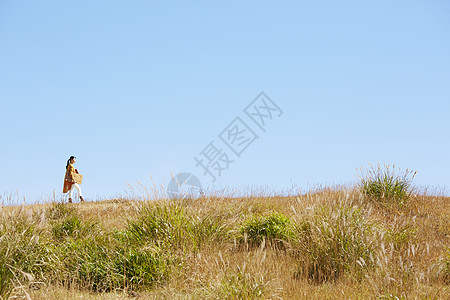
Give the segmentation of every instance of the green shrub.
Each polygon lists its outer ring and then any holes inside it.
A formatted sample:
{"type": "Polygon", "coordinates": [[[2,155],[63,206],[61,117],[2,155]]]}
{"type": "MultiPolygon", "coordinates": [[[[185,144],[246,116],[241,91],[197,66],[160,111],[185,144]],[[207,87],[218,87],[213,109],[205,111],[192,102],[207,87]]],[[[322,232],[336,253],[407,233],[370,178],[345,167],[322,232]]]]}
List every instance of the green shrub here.
{"type": "Polygon", "coordinates": [[[360,279],[363,273],[362,271],[372,266],[373,262],[371,258],[377,242],[377,237],[372,226],[365,218],[359,209],[347,207],[337,207],[333,208],[325,207],[321,207],[316,211],[315,215],[303,221],[296,225],[297,240],[294,246],[299,263],[299,269],[296,275],[305,277],[314,282],[332,281],[340,277],[344,274],[352,274],[360,279]]]}
{"type": "Polygon", "coordinates": [[[400,169],[396,169],[395,165],[392,166],[386,165],[382,168],[379,164],[376,169],[373,166],[365,172],[361,170],[359,186],[361,191],[373,201],[385,204],[393,204],[401,206],[408,201],[413,191],[412,181],[417,173],[407,169],[403,171],[400,169]]]}
{"type": "Polygon", "coordinates": [[[272,214],[260,216],[254,216],[243,223],[239,230],[241,243],[248,243],[253,246],[260,246],[263,240],[277,247],[283,247],[283,241],[288,240],[291,235],[290,227],[291,223],[289,218],[280,213],[272,213],[272,214]]]}

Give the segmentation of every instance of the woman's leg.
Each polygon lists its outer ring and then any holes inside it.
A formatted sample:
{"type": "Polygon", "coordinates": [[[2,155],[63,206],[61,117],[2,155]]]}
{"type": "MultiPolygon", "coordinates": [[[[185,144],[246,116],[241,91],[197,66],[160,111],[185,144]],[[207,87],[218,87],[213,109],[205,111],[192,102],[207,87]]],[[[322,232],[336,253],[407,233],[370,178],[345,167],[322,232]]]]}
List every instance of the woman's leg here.
{"type": "Polygon", "coordinates": [[[82,199],[82,195],[81,188],[79,185],[80,184],[75,183],[73,185],[72,183],[71,189],[70,189],[68,194],[69,200],[70,201],[73,197],[72,198],[73,194],[75,188],[76,189],[80,198],[82,199]]]}
{"type": "Polygon", "coordinates": [[[68,193],[69,200],[70,199],[72,199],[74,189],[74,185],[73,183],[68,193]]]}
{"type": "Polygon", "coordinates": [[[78,183],[74,183],[72,187],[72,190],[74,186],[77,190],[79,197],[82,197],[82,193],[81,188],[78,183]]]}

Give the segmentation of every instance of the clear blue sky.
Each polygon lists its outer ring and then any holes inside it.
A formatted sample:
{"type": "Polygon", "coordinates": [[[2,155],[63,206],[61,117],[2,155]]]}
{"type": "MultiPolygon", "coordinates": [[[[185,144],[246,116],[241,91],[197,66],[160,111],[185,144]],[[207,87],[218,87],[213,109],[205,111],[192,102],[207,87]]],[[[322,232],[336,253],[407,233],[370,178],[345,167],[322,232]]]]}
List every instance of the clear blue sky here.
{"type": "Polygon", "coordinates": [[[123,195],[129,191],[128,184],[167,185],[171,173],[188,172],[196,174],[205,186],[210,181],[195,164],[194,159],[212,140],[228,152],[218,136],[230,122],[239,116],[251,127],[242,110],[263,90],[284,112],[268,124],[266,132],[254,130],[259,137],[217,180],[216,185],[233,187],[264,186],[280,190],[293,185],[305,189],[318,185],[342,184],[354,182],[357,168],[380,162],[418,170],[415,184],[448,189],[450,181],[450,1],[103,1],[0,1],[0,193],[16,193],[28,202],[48,200],[52,193],[61,194],[66,161],[71,154],[79,157],[76,166],[85,177],[82,187],[87,201],[123,195]]]}

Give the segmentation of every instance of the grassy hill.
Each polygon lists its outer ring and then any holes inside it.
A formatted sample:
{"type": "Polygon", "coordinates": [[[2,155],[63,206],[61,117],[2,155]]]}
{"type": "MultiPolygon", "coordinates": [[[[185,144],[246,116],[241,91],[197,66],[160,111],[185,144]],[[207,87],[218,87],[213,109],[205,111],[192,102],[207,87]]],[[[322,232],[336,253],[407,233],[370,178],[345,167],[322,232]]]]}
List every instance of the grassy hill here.
{"type": "Polygon", "coordinates": [[[53,203],[29,206],[3,207],[0,212],[0,294],[3,298],[14,297],[37,299],[162,299],[409,299],[448,299],[450,295],[450,210],[448,197],[407,194],[399,201],[396,195],[385,192],[379,195],[367,192],[362,185],[356,187],[342,187],[325,189],[304,195],[284,197],[260,197],[232,198],[210,197],[196,199],[147,201],[115,199],[77,204],[53,203]]]}

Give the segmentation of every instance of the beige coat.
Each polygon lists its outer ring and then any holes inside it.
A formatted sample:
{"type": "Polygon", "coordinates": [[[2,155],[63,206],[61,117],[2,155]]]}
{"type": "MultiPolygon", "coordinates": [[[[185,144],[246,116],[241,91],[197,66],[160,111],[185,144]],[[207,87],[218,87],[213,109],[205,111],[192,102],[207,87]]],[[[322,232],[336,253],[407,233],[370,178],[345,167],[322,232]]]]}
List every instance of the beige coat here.
{"type": "Polygon", "coordinates": [[[63,189],[63,193],[67,193],[71,188],[75,181],[74,178],[73,174],[77,172],[73,165],[74,164],[69,164],[69,165],[66,170],[64,181],[63,189]]]}

